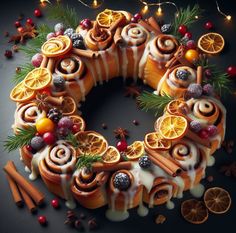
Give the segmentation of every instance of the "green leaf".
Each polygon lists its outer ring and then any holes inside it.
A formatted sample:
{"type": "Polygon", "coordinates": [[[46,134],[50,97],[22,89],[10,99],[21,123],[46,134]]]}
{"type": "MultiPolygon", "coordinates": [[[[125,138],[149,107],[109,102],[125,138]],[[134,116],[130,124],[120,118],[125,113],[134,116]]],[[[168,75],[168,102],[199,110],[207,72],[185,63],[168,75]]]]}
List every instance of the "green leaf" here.
{"type": "Polygon", "coordinates": [[[21,82],[22,80],[23,82],[23,80],[27,74],[35,68],[31,63],[27,63],[23,65],[19,65],[20,69],[21,68],[20,72],[16,73],[13,78],[14,85],[15,84],[17,84],[21,82]]]}
{"type": "Polygon", "coordinates": [[[165,107],[169,102],[173,100],[173,98],[169,96],[165,95],[166,96],[161,96],[145,91],[137,98],[137,100],[139,105],[141,109],[147,112],[148,111],[154,111],[156,117],[157,116],[161,114],[162,114],[165,107]]]}
{"type": "Polygon", "coordinates": [[[30,143],[31,140],[34,136],[36,132],[36,128],[33,126],[31,126],[25,129],[17,128],[17,134],[12,135],[7,137],[7,140],[4,141],[4,149],[10,152],[17,149],[22,147],[30,143]]]}
{"type": "Polygon", "coordinates": [[[77,162],[76,167],[77,169],[86,168],[90,170],[92,166],[93,163],[96,162],[100,162],[102,161],[102,157],[99,155],[80,155],[77,162]]]}
{"type": "Polygon", "coordinates": [[[61,22],[67,27],[72,27],[70,28],[76,29],[79,23],[79,19],[78,14],[75,10],[74,8],[70,8],[67,4],[67,6],[65,6],[59,3],[56,5],[52,5],[48,7],[48,17],[49,19],[61,22]]]}
{"type": "Polygon", "coordinates": [[[79,144],[75,136],[75,135],[70,132],[67,136],[66,138],[66,142],[67,140],[73,147],[77,148],[79,144]]]}

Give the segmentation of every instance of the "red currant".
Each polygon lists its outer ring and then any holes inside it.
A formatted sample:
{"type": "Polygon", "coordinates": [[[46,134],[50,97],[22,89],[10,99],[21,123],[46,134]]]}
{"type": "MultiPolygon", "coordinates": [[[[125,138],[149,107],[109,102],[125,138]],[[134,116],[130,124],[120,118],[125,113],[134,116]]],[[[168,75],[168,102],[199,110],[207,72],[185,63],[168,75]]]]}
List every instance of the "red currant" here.
{"type": "Polygon", "coordinates": [[[187,31],[187,26],[183,25],[180,25],[178,29],[178,31],[180,34],[184,36],[187,31]]]}
{"type": "Polygon", "coordinates": [[[137,23],[138,22],[136,18],[132,17],[131,20],[132,23],[137,23]]]}
{"type": "Polygon", "coordinates": [[[56,209],[59,208],[59,200],[57,199],[53,199],[51,202],[52,207],[56,209]]]}
{"type": "Polygon", "coordinates": [[[51,145],[55,143],[56,139],[55,135],[51,132],[47,132],[43,134],[43,139],[46,144],[51,145]]]}
{"type": "Polygon", "coordinates": [[[72,129],[71,129],[73,134],[74,134],[80,131],[81,130],[81,126],[78,124],[73,124],[72,129]]]}
{"type": "Polygon", "coordinates": [[[213,28],[214,26],[212,22],[210,21],[209,21],[205,23],[204,27],[208,30],[214,29],[213,28]]]}
{"type": "Polygon", "coordinates": [[[19,33],[23,33],[24,32],[24,28],[22,27],[18,27],[17,30],[19,33]]]}
{"type": "Polygon", "coordinates": [[[135,18],[137,22],[138,21],[142,19],[142,17],[141,13],[137,13],[133,16],[134,20],[135,18]]]}
{"type": "Polygon", "coordinates": [[[203,130],[200,130],[198,134],[200,138],[201,137],[203,139],[208,139],[209,135],[208,131],[205,129],[201,129],[203,130]]]}
{"type": "Polygon", "coordinates": [[[191,32],[187,32],[184,34],[184,38],[185,37],[189,39],[193,38],[192,37],[192,33],[191,32]]]}
{"type": "Polygon", "coordinates": [[[35,9],[34,11],[34,15],[37,17],[41,17],[42,15],[42,13],[40,9],[35,9]]]}
{"type": "Polygon", "coordinates": [[[30,152],[33,152],[33,147],[32,149],[31,145],[26,145],[26,149],[30,152]]]}
{"type": "Polygon", "coordinates": [[[117,142],[116,148],[117,146],[118,151],[122,152],[127,150],[128,145],[126,141],[124,140],[117,142]]]}
{"type": "Polygon", "coordinates": [[[17,28],[21,26],[21,25],[20,21],[16,21],[14,24],[16,28],[17,26],[17,28]]]}
{"type": "Polygon", "coordinates": [[[236,66],[230,66],[227,68],[227,72],[228,74],[231,78],[236,77],[236,66]]]}
{"type": "Polygon", "coordinates": [[[42,225],[44,225],[48,222],[47,221],[46,217],[42,215],[43,216],[39,216],[38,218],[38,222],[42,225]]]}
{"type": "Polygon", "coordinates": [[[33,25],[33,22],[32,18],[28,18],[26,21],[27,24],[32,25],[33,25]]]}

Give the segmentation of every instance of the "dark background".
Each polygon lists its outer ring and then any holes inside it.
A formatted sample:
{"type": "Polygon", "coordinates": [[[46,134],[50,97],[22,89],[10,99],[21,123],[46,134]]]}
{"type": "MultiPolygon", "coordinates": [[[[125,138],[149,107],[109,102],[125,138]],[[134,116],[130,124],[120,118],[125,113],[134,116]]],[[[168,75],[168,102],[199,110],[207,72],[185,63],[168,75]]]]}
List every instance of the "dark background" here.
{"type": "MultiPolygon", "coordinates": [[[[130,218],[124,222],[118,223],[109,222],[104,215],[106,207],[99,210],[91,211],[85,210],[78,206],[75,213],[85,212],[88,216],[95,216],[98,220],[101,226],[99,232],[134,232],[138,233],[155,231],[162,232],[221,232],[223,226],[228,232],[231,227],[234,232],[236,211],[235,205],[236,197],[235,179],[223,175],[218,171],[221,165],[235,160],[234,151],[231,155],[227,154],[221,149],[215,153],[216,159],[216,163],[214,167],[207,169],[207,176],[212,174],[215,180],[211,183],[203,181],[206,187],[219,186],[225,188],[230,192],[232,199],[232,205],[230,211],[223,215],[216,215],[210,214],[208,221],[201,225],[191,225],[182,218],[180,214],[180,205],[183,200],[174,199],[175,205],[175,210],[167,210],[165,206],[159,206],[151,210],[148,216],[143,218],[138,216],[135,210],[130,211],[130,218]],[[158,214],[164,214],[167,218],[166,222],[162,225],[156,225],[153,218],[158,214]]],[[[119,126],[129,129],[130,133],[129,143],[137,139],[142,140],[145,133],[153,130],[153,123],[155,119],[151,113],[145,113],[138,110],[133,99],[123,97],[124,88],[121,79],[116,79],[101,87],[94,88],[83,105],[83,113],[86,120],[88,129],[97,130],[107,137],[110,143],[115,144],[113,130],[119,126]],[[131,122],[135,119],[140,122],[140,126],[134,126],[131,122]],[[103,122],[107,123],[108,127],[106,131],[101,128],[103,122]]],[[[48,22],[45,17],[37,20],[33,15],[33,10],[37,7],[39,1],[33,0],[16,1],[13,0],[1,1],[0,12],[0,31],[1,41],[0,45],[1,49],[0,54],[0,116],[0,168],[2,168],[8,160],[14,160],[19,171],[27,178],[27,175],[19,159],[19,155],[18,150],[9,154],[3,150],[3,146],[2,142],[7,136],[11,134],[11,127],[14,116],[15,104],[9,100],[9,93],[13,86],[11,79],[14,74],[16,66],[24,62],[24,57],[22,53],[14,54],[14,58],[10,60],[6,60],[3,54],[5,50],[12,46],[7,43],[7,39],[3,35],[4,31],[14,32],[14,23],[20,13],[24,13],[28,17],[32,17],[35,22],[39,23],[46,22],[53,26],[54,22],[48,22]]],[[[44,228],[37,223],[37,215],[31,215],[26,208],[20,209],[15,206],[3,171],[0,171],[0,233],[32,233],[46,232],[57,233],[76,232],[76,230],[69,228],[62,223],[65,221],[66,208],[61,200],[61,209],[55,210],[50,206],[50,202],[54,197],[46,188],[40,178],[33,183],[46,194],[46,206],[38,210],[38,215],[45,215],[49,222],[48,226],[44,228]]],[[[203,26],[204,22],[210,20],[214,22],[215,26],[215,30],[223,35],[226,41],[226,47],[223,53],[211,60],[223,69],[232,64],[236,65],[235,59],[236,45],[235,41],[236,37],[235,23],[236,19],[236,3],[234,0],[228,1],[218,1],[222,9],[232,15],[232,22],[225,22],[224,18],[217,12],[214,0],[186,1],[180,1],[175,1],[177,5],[185,7],[189,4],[199,3],[201,8],[205,9],[204,18],[199,20],[192,30],[195,40],[206,31],[203,26]]],[[[71,6],[75,7],[81,19],[86,18],[94,18],[98,12],[106,8],[121,9],[135,13],[139,11],[141,6],[138,0],[105,0],[105,4],[98,10],[89,9],[82,6],[77,0],[61,1],[67,3],[71,6]]],[[[223,100],[228,112],[227,121],[227,130],[226,139],[235,139],[235,122],[236,116],[235,107],[235,96],[229,96],[223,100]]],[[[164,18],[167,23],[173,18],[174,11],[172,7],[164,7],[164,18]]],[[[191,198],[190,192],[185,192],[184,199],[191,198]]],[[[150,13],[155,13],[155,7],[150,9],[150,13]]]]}

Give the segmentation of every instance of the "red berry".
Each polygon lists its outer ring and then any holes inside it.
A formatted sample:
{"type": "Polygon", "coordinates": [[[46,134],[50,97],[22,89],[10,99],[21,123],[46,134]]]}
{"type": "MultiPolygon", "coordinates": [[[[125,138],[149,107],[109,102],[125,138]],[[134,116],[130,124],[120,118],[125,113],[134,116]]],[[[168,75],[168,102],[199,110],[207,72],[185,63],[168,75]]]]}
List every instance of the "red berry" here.
{"type": "Polygon", "coordinates": [[[210,69],[206,69],[204,73],[207,78],[211,78],[212,76],[212,71],[210,69]]]}
{"type": "Polygon", "coordinates": [[[46,144],[51,145],[55,143],[56,139],[55,135],[51,132],[47,132],[43,134],[43,139],[46,144]]]}
{"type": "Polygon", "coordinates": [[[17,28],[21,26],[21,25],[20,21],[16,21],[14,24],[16,28],[17,26],[17,28]]]}
{"type": "Polygon", "coordinates": [[[57,36],[65,34],[64,33],[62,30],[60,31],[55,32],[55,36],[57,37],[57,36]]]}
{"type": "Polygon", "coordinates": [[[47,87],[43,89],[38,91],[40,94],[46,95],[50,96],[51,94],[51,89],[48,87],[47,87]]]}
{"type": "Polygon", "coordinates": [[[198,134],[200,138],[201,137],[203,139],[208,139],[209,135],[207,130],[205,129],[201,129],[198,134]]]}
{"type": "Polygon", "coordinates": [[[136,18],[132,17],[131,20],[132,23],[137,23],[138,22],[136,18]]]}
{"type": "Polygon", "coordinates": [[[187,27],[184,25],[180,25],[178,29],[178,32],[182,35],[184,36],[187,31],[187,27]]]}
{"type": "Polygon", "coordinates": [[[9,59],[10,58],[12,58],[12,54],[13,55],[11,50],[6,50],[4,54],[5,57],[9,59]]]}
{"type": "Polygon", "coordinates": [[[92,27],[92,23],[90,19],[85,19],[81,21],[80,24],[83,29],[90,29],[92,27]]]}
{"type": "Polygon", "coordinates": [[[22,27],[18,27],[17,30],[19,33],[23,33],[24,32],[24,28],[22,27]]]}
{"type": "Polygon", "coordinates": [[[138,21],[142,19],[142,17],[141,13],[137,13],[132,17],[138,21]]]}
{"type": "Polygon", "coordinates": [[[45,225],[47,222],[47,220],[45,216],[40,216],[38,217],[38,221],[41,225],[45,225]]]}
{"type": "Polygon", "coordinates": [[[210,21],[209,21],[205,23],[204,27],[208,30],[214,29],[213,28],[214,26],[212,22],[210,21]]]}
{"type": "Polygon", "coordinates": [[[191,32],[187,32],[184,34],[184,38],[185,37],[189,39],[193,38],[192,37],[192,33],[191,32]]]}
{"type": "Polygon", "coordinates": [[[33,148],[29,145],[26,145],[26,149],[30,152],[33,152],[33,148]]]}
{"type": "Polygon", "coordinates": [[[35,9],[34,11],[34,15],[37,17],[41,17],[42,15],[41,10],[39,9],[35,9]]]}
{"type": "Polygon", "coordinates": [[[56,209],[59,208],[59,200],[57,199],[53,199],[51,202],[52,207],[56,209]]]}
{"type": "Polygon", "coordinates": [[[126,141],[124,140],[120,141],[119,141],[116,146],[118,150],[118,151],[122,152],[127,150],[128,145],[126,141]]]}
{"type": "Polygon", "coordinates": [[[227,68],[227,72],[228,74],[231,78],[236,77],[236,66],[230,66],[227,68]]]}
{"type": "Polygon", "coordinates": [[[73,134],[74,134],[80,131],[81,130],[81,126],[78,124],[73,124],[72,129],[71,129],[73,134]]]}
{"type": "Polygon", "coordinates": [[[26,21],[27,24],[32,25],[33,25],[33,22],[32,18],[28,18],[26,21]]]}
{"type": "Polygon", "coordinates": [[[206,129],[207,131],[209,136],[211,137],[216,135],[218,130],[216,126],[214,125],[209,125],[209,127],[208,125],[206,129]]]}
{"type": "Polygon", "coordinates": [[[195,41],[193,40],[188,40],[186,43],[187,48],[190,49],[195,49],[196,47],[195,41]]]}

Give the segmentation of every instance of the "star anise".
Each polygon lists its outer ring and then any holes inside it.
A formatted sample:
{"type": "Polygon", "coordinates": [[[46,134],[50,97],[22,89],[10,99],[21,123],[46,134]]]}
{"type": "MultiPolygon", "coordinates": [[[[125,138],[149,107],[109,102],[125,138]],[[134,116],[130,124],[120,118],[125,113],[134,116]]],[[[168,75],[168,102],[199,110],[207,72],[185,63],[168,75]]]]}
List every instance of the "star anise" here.
{"type": "Polygon", "coordinates": [[[37,105],[39,109],[39,110],[43,111],[47,111],[46,112],[51,108],[52,108],[52,106],[48,101],[47,99],[48,95],[43,93],[41,94],[42,93],[38,93],[36,96],[35,102],[37,105]]]}
{"type": "Polygon", "coordinates": [[[141,94],[141,89],[137,86],[133,84],[133,85],[125,87],[125,91],[124,96],[127,97],[131,97],[135,98],[141,94]]]}
{"type": "Polygon", "coordinates": [[[11,36],[8,42],[20,43],[18,42],[22,43],[26,40],[25,39],[31,38],[35,38],[37,34],[37,30],[36,30],[35,26],[34,26],[27,24],[26,24],[22,31],[19,32],[15,35],[11,36]]]}
{"type": "Polygon", "coordinates": [[[128,137],[129,137],[129,133],[128,130],[127,130],[123,128],[119,127],[113,131],[114,133],[116,138],[124,139],[128,137]]]}
{"type": "Polygon", "coordinates": [[[230,164],[221,166],[220,171],[221,173],[225,173],[223,174],[227,176],[231,176],[235,178],[236,178],[236,160],[235,162],[231,163],[230,164]]]}

